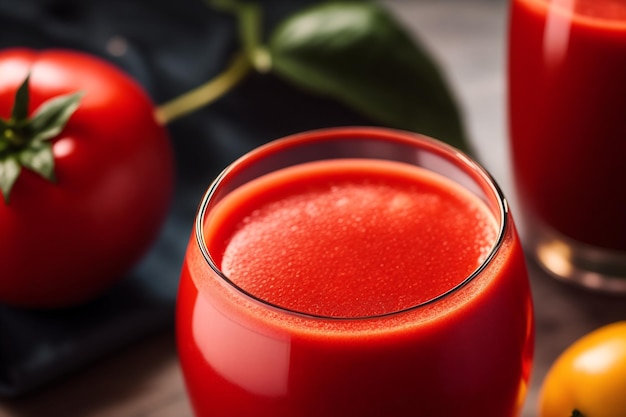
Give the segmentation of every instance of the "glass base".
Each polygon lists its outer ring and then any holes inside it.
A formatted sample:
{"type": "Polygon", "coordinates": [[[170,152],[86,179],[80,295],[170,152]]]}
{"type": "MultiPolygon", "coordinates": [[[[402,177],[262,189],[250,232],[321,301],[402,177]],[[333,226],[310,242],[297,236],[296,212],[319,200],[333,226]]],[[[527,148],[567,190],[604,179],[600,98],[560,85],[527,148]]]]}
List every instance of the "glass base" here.
{"type": "Polygon", "coordinates": [[[530,251],[541,267],[551,275],[561,280],[576,284],[591,289],[599,291],[626,295],[626,252],[616,251],[590,246],[568,238],[554,231],[548,229],[544,226],[535,224],[530,228],[528,239],[530,251]]]}

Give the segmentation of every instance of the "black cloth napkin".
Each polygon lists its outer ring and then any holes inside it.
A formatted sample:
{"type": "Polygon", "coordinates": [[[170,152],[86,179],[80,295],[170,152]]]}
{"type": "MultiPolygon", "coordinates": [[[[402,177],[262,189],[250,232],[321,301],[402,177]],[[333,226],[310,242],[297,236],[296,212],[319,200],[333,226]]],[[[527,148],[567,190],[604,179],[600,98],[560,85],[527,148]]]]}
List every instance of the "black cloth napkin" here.
{"type": "MultiPolygon", "coordinates": [[[[152,332],[172,330],[179,272],[197,206],[207,186],[219,171],[240,155],[262,143],[296,132],[323,127],[345,125],[373,125],[370,121],[333,101],[304,93],[271,75],[252,74],[233,90],[211,105],[171,123],[169,129],[178,165],[175,197],[171,213],[158,241],[142,262],[116,286],[98,299],[84,306],[62,310],[38,311],[0,306],[0,396],[16,396],[42,386],[152,332]]],[[[232,17],[213,10],[200,0],[0,0],[0,48],[19,46],[38,48],[69,48],[97,55],[117,65],[140,82],[158,105],[205,82],[224,70],[239,46],[235,21],[232,17]],[[107,47],[120,39],[127,43],[126,52],[119,56],[109,54],[107,47]]],[[[269,30],[287,15],[314,1],[310,0],[273,0],[261,2],[266,10],[265,28],[269,30]]]]}

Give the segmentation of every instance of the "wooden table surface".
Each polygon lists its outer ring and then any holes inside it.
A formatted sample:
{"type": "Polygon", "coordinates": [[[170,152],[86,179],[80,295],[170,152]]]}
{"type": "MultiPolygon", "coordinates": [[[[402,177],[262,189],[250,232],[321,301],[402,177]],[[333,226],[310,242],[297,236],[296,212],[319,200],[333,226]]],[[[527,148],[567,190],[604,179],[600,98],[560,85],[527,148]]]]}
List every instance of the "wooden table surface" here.
{"type": "MultiPolygon", "coordinates": [[[[505,52],[507,4],[504,0],[385,0],[391,8],[434,54],[443,66],[465,112],[467,126],[478,151],[478,157],[500,184],[511,203],[514,216],[517,210],[509,172],[505,106],[505,52]]],[[[172,333],[165,331],[114,354],[54,384],[23,398],[0,401],[0,417],[114,417],[192,417],[191,411],[185,394],[172,333]]],[[[548,277],[529,261],[537,325],[534,370],[531,386],[522,417],[535,416],[538,387],[549,365],[562,350],[580,336],[603,324],[626,318],[626,303],[624,298],[593,293],[563,284],[548,277]]]]}

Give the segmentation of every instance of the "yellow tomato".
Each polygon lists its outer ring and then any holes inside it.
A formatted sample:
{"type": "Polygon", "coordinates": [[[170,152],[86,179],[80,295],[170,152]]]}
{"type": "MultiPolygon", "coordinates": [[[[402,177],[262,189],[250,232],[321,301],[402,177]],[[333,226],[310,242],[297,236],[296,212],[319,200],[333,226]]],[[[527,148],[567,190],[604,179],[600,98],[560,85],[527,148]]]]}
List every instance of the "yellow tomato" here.
{"type": "Polygon", "coordinates": [[[573,410],[577,410],[585,417],[626,417],[626,321],[620,321],[600,328],[582,337],[566,349],[553,364],[545,378],[539,398],[539,417],[571,417],[573,410]]]}

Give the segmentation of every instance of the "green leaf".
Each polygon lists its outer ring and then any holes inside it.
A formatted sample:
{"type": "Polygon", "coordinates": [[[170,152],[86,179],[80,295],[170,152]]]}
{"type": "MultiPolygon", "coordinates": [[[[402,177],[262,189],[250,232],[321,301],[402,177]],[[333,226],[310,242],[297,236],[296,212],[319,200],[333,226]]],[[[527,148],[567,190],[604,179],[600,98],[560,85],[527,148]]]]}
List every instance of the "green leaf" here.
{"type": "Polygon", "coordinates": [[[308,90],[337,99],[377,121],[392,127],[423,133],[445,141],[468,152],[468,146],[463,129],[459,110],[439,67],[424,49],[417,44],[383,7],[372,2],[355,2],[339,1],[316,5],[289,18],[276,28],[269,41],[272,69],[276,74],[308,90]]]}
{"type": "Polygon", "coordinates": [[[77,110],[80,100],[85,93],[80,92],[69,94],[52,98],[40,105],[30,121],[28,128],[32,133],[31,140],[36,141],[40,141],[50,139],[60,134],[62,130],[73,113],[77,110]]]}
{"type": "Polygon", "coordinates": [[[48,142],[39,141],[24,149],[18,154],[18,159],[22,166],[40,175],[46,179],[53,182],[55,181],[54,166],[54,157],[52,149],[52,144],[48,142]]]}
{"type": "Polygon", "coordinates": [[[23,82],[18,89],[16,93],[15,101],[12,110],[12,114],[11,119],[16,123],[22,121],[26,119],[28,115],[29,95],[28,86],[30,77],[29,73],[23,82]]]}
{"type": "Polygon", "coordinates": [[[14,156],[8,156],[0,159],[0,189],[5,201],[8,205],[9,197],[10,193],[16,181],[20,174],[21,170],[21,166],[17,160],[14,156]]]}

